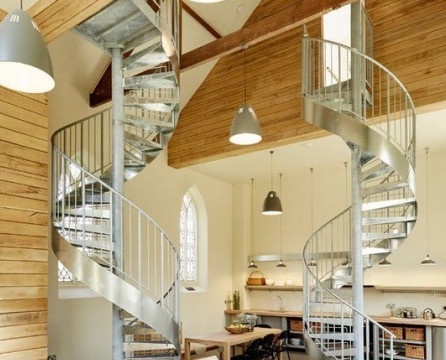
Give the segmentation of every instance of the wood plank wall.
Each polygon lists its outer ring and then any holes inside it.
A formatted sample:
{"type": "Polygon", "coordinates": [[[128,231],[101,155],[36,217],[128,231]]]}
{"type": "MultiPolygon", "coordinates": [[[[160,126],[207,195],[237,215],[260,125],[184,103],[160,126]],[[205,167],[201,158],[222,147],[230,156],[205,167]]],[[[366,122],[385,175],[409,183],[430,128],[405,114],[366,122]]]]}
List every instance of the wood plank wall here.
{"type": "MultiPolygon", "coordinates": [[[[300,95],[301,61],[301,40],[303,28],[297,28],[278,36],[247,48],[246,61],[247,76],[246,81],[247,101],[254,109],[261,125],[263,138],[261,143],[247,147],[242,147],[231,144],[228,140],[231,123],[238,107],[243,102],[244,94],[243,72],[244,68],[243,50],[221,58],[181,113],[179,123],[169,144],[169,166],[182,167],[204,161],[208,161],[270,147],[274,144],[284,144],[296,141],[297,138],[305,138],[308,133],[323,133],[312,125],[300,119],[301,106],[300,95]]],[[[320,36],[320,19],[307,24],[310,34],[320,36]]]]}
{"type": "Polygon", "coordinates": [[[27,96],[0,88],[0,360],[42,360],[47,358],[47,315],[48,233],[48,177],[47,170],[48,158],[47,101],[45,95],[27,96]]]}
{"type": "MultiPolygon", "coordinates": [[[[248,73],[247,78],[248,102],[254,107],[260,122],[264,139],[260,144],[247,147],[234,146],[228,142],[230,126],[236,110],[243,97],[242,67],[243,61],[241,52],[222,57],[181,113],[178,127],[169,144],[169,165],[178,168],[303,140],[324,135],[320,130],[302,120],[300,115],[301,97],[300,30],[293,30],[277,37],[256,45],[248,49],[248,73]]],[[[409,90],[418,112],[433,110],[446,104],[446,39],[443,35],[446,31],[446,0],[367,0],[366,5],[374,27],[374,57],[394,73],[409,90]]],[[[250,19],[248,23],[254,22],[274,12],[286,7],[286,1],[276,0],[263,0],[250,19]]],[[[309,28],[310,36],[318,37],[320,32],[315,21],[309,28]]]]}

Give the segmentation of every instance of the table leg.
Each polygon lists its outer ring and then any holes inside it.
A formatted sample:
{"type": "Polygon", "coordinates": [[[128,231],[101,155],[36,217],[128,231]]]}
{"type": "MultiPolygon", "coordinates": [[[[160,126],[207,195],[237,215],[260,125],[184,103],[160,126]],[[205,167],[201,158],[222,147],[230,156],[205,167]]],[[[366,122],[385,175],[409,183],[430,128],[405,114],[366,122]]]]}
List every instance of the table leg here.
{"type": "Polygon", "coordinates": [[[190,360],[191,356],[190,355],[190,343],[186,338],[185,341],[185,360],[190,360]]]}
{"type": "Polygon", "coordinates": [[[231,348],[229,344],[224,344],[223,349],[222,360],[230,360],[231,356],[231,352],[230,354],[231,349],[229,348],[231,348]]]}

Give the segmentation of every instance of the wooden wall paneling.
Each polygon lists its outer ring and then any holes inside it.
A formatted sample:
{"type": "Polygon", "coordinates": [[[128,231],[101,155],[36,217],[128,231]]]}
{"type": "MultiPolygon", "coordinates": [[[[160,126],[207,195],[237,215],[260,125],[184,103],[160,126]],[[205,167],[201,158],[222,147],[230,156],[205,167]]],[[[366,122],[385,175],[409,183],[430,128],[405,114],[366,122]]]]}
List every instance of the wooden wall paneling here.
{"type": "Polygon", "coordinates": [[[0,359],[21,359],[44,360],[47,356],[47,321],[48,249],[48,160],[47,100],[45,95],[28,95],[16,93],[0,87],[0,245],[0,359]]]}
{"type": "MultiPolygon", "coordinates": [[[[261,124],[263,140],[257,145],[246,147],[236,146],[228,142],[230,126],[236,110],[243,100],[244,87],[243,78],[244,57],[242,51],[222,57],[187,105],[182,111],[177,128],[169,144],[169,165],[179,167],[262,149],[276,145],[297,141],[302,135],[306,138],[310,131],[318,131],[317,128],[300,119],[301,107],[300,95],[301,87],[301,48],[302,28],[296,28],[271,39],[250,46],[247,50],[247,77],[246,81],[247,101],[255,110],[261,124]]],[[[313,34],[320,34],[320,19],[307,24],[313,34]]]]}
{"type": "Polygon", "coordinates": [[[443,35],[446,30],[446,0],[406,0],[395,2],[388,0],[380,1],[372,0],[366,3],[374,28],[374,57],[395,74],[408,90],[413,99],[418,112],[426,111],[437,108],[436,104],[446,101],[446,64],[443,59],[446,54],[446,40],[443,35]]]}

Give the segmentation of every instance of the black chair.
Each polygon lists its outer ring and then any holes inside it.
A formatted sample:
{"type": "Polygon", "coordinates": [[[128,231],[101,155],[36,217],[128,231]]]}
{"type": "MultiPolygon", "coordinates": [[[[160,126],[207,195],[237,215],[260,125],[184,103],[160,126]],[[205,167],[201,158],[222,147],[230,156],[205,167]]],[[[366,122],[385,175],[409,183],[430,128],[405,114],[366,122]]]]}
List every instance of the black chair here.
{"type": "Polygon", "coordinates": [[[258,359],[270,359],[272,360],[274,355],[274,349],[273,344],[275,343],[276,335],[277,334],[268,334],[263,337],[258,350],[258,359]]]}
{"type": "Polygon", "coordinates": [[[272,346],[272,354],[271,358],[272,360],[276,359],[279,360],[281,356],[281,353],[286,352],[288,357],[288,360],[290,360],[290,356],[289,352],[288,343],[289,331],[287,330],[283,330],[277,337],[273,345],[272,346]]]}
{"type": "Polygon", "coordinates": [[[263,339],[259,338],[254,340],[250,342],[245,350],[242,354],[233,356],[232,355],[231,360],[255,360],[259,359],[259,349],[263,339]]]}

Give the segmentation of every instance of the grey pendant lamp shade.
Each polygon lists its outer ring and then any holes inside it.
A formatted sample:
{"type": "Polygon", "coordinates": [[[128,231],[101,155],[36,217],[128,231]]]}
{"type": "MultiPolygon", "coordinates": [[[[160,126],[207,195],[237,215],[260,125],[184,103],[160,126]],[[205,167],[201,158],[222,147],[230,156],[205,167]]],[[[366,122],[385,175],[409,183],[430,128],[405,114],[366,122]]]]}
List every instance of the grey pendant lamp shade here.
{"type": "Polygon", "coordinates": [[[253,108],[247,104],[246,97],[247,99],[246,90],[246,46],[244,46],[244,103],[240,105],[232,122],[229,141],[237,145],[249,145],[257,143],[262,140],[259,122],[253,108]]]}
{"type": "Polygon", "coordinates": [[[429,152],[429,147],[425,147],[426,157],[426,246],[427,254],[426,258],[422,261],[421,262],[422,265],[436,265],[435,261],[430,258],[429,251],[429,166],[428,168],[429,162],[428,156],[429,152]]]}
{"type": "MultiPolygon", "coordinates": [[[[254,205],[253,207],[254,199],[254,178],[251,178],[251,256],[253,256],[254,248],[254,219],[254,205]]],[[[252,259],[248,267],[248,268],[253,269],[258,268],[253,259],[252,259]]]]}
{"type": "Polygon", "coordinates": [[[51,60],[46,44],[37,26],[31,17],[23,10],[18,9],[9,13],[0,24],[0,85],[15,91],[30,93],[42,93],[47,92],[53,89],[55,85],[51,60]]]}
{"type": "Polygon", "coordinates": [[[282,214],[282,205],[279,197],[275,191],[273,189],[273,155],[274,151],[270,151],[271,157],[271,189],[268,193],[264,201],[263,205],[262,214],[265,215],[278,215],[282,214]]]}

